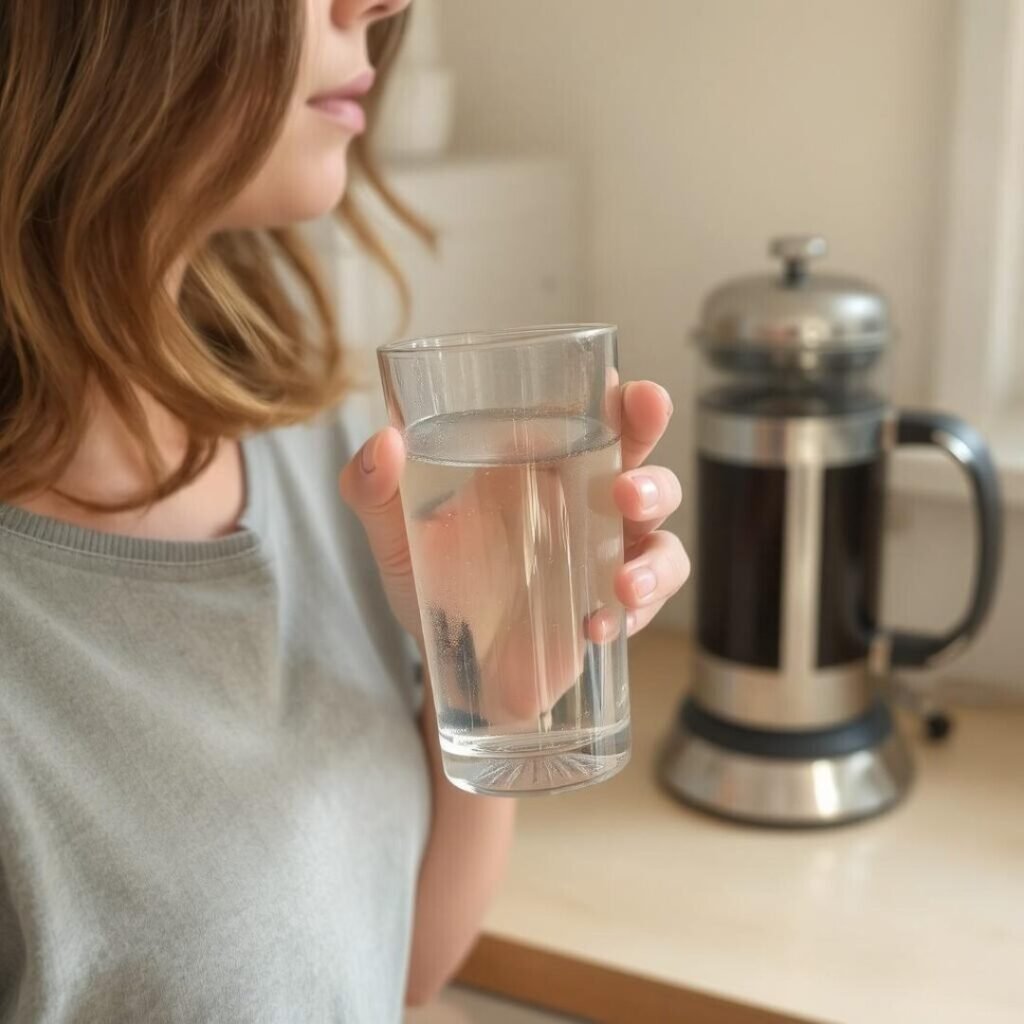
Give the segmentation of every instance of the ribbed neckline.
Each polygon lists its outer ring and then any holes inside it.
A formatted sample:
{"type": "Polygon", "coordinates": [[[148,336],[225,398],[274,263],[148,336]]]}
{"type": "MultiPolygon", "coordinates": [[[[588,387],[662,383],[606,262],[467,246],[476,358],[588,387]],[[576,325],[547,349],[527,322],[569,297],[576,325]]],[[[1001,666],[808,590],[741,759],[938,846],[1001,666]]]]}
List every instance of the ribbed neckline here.
{"type": "Polygon", "coordinates": [[[202,565],[233,558],[258,550],[260,543],[257,528],[263,523],[264,496],[261,478],[263,465],[257,436],[240,441],[244,471],[246,496],[237,531],[225,537],[194,541],[143,538],[94,530],[0,503],[0,530],[51,549],[116,561],[182,566],[191,564],[202,565]]]}

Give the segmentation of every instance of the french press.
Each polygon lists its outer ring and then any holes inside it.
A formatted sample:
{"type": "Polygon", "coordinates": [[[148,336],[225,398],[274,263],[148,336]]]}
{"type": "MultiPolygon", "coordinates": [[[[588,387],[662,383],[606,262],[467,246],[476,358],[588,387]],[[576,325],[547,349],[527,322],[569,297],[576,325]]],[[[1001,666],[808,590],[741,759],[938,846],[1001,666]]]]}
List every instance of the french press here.
{"type": "Polygon", "coordinates": [[[697,637],[693,682],[660,766],[665,784],[682,799],[727,816],[767,824],[807,825],[835,823],[876,813],[896,801],[909,785],[912,764],[878,683],[891,668],[932,666],[961,648],[985,620],[995,589],[1002,531],[998,483],[988,447],[976,431],[953,415],[893,410],[879,382],[893,331],[889,303],[877,289],[857,279],[810,272],[810,262],[827,252],[821,237],[782,237],[769,251],[782,262],[782,274],[735,279],[707,297],[694,338],[704,360],[696,429],[698,454],[697,637]],[[977,514],[978,552],[971,602],[959,622],[939,634],[895,632],[878,623],[886,467],[895,445],[936,445],[955,459],[969,477],[977,514]]]}

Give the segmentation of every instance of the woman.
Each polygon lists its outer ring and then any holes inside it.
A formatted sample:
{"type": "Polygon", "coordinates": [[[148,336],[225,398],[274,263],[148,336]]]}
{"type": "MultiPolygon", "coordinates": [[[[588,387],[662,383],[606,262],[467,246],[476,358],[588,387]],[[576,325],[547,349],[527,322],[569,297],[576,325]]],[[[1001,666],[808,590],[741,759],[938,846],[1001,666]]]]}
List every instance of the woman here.
{"type": "MultiPolygon", "coordinates": [[[[466,954],[501,872],[512,833],[515,802],[465,795],[443,779],[431,698],[417,702],[399,626],[420,630],[398,491],[404,455],[400,434],[385,429],[355,451],[345,420],[346,367],[313,266],[286,226],[324,214],[340,203],[351,163],[378,181],[363,146],[361,96],[370,105],[392,54],[407,0],[90,0],[6,0],[0,15],[0,965],[0,1020],[18,1022],[397,1021],[403,1003],[431,999],[466,954]],[[319,314],[316,329],[296,311],[296,289],[319,314]]],[[[672,406],[658,385],[635,382],[623,391],[625,471],[613,491],[627,522],[629,560],[616,584],[634,630],[642,628],[687,575],[682,546],[656,526],[679,504],[679,483],[668,470],[640,466],[664,431],[672,406]]],[[[341,209],[362,239],[385,258],[348,199],[341,209]]]]}

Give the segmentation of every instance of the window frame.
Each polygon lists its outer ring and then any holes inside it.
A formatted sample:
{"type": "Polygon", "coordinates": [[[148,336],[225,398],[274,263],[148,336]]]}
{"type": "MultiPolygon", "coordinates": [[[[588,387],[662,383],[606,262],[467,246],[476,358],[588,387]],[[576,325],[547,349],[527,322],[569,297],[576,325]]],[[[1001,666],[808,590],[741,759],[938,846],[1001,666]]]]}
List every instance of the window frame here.
{"type": "MultiPolygon", "coordinates": [[[[957,19],[953,104],[947,156],[948,172],[937,288],[937,310],[931,398],[935,407],[957,413],[982,430],[991,441],[1008,503],[1024,506],[1024,0],[959,0],[957,19]]],[[[944,497],[967,497],[963,483],[938,454],[918,449],[899,458],[894,480],[898,490],[944,497]]]]}

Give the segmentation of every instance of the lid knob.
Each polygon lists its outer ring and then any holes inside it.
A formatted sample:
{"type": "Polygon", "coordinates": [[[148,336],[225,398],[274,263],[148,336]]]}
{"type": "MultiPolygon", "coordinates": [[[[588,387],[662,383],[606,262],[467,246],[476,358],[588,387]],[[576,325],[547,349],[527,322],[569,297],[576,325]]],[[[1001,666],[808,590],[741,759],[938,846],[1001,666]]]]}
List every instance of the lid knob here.
{"type": "Polygon", "coordinates": [[[784,280],[786,284],[795,285],[800,284],[807,275],[808,263],[812,260],[825,256],[828,250],[827,241],[820,235],[793,235],[778,237],[772,240],[769,247],[769,254],[784,261],[784,280]]]}

